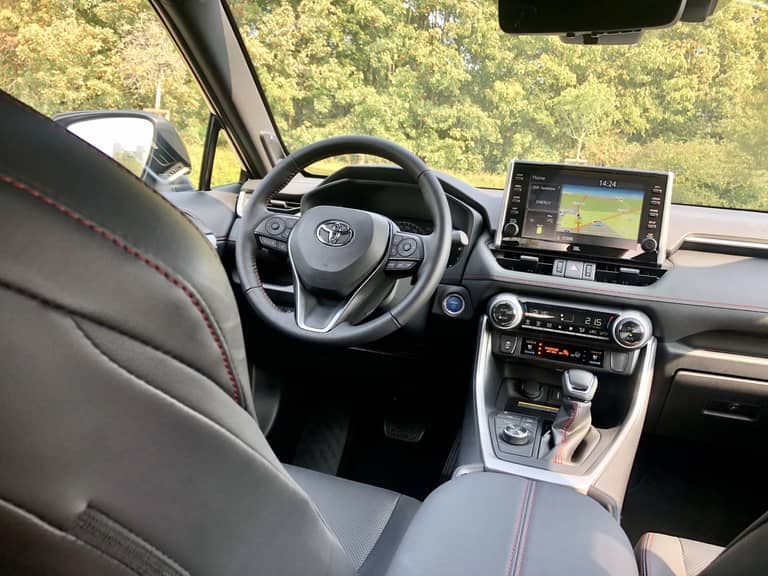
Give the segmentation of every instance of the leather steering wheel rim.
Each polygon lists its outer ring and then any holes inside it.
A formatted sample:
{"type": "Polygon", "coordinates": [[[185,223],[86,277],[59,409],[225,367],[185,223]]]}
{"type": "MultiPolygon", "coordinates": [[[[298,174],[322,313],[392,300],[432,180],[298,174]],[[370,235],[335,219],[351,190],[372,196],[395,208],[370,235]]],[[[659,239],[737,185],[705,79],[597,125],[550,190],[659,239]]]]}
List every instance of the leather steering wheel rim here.
{"type": "Polygon", "coordinates": [[[272,169],[252,195],[241,221],[236,248],[236,264],[242,288],[250,305],[261,318],[274,328],[298,339],[317,343],[350,346],[361,344],[381,338],[402,327],[423,307],[427,305],[437,289],[447,265],[450,251],[452,226],[450,211],[444,190],[434,173],[416,155],[399,145],[383,139],[367,136],[340,136],[314,143],[292,153],[272,169]],[[309,165],[324,159],[345,154],[367,154],[385,159],[398,165],[416,182],[433,220],[433,232],[424,238],[424,254],[414,285],[402,301],[377,317],[354,324],[343,322],[325,332],[310,331],[300,327],[292,311],[279,308],[270,298],[265,290],[258,271],[256,256],[259,249],[255,231],[256,227],[273,213],[268,211],[269,202],[278,193],[300,172],[309,165]]]}

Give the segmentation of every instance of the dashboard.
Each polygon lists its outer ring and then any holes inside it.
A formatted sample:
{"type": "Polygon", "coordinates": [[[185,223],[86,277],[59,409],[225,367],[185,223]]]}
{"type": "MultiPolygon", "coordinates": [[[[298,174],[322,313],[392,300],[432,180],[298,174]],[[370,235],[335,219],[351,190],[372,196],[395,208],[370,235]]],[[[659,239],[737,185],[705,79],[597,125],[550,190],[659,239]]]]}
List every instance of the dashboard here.
{"type": "MultiPolygon", "coordinates": [[[[506,191],[480,189],[446,174],[437,174],[447,194],[455,231],[466,234],[468,244],[446,270],[432,306],[420,321],[406,327],[415,332],[430,330],[428,318],[442,317],[458,330],[476,331],[476,320],[494,296],[504,291],[524,295],[536,300],[591,305],[593,309],[634,309],[645,313],[651,321],[659,347],[648,425],[653,426],[678,374],[688,372],[721,374],[750,389],[768,390],[768,384],[755,385],[768,379],[768,217],[765,213],[675,205],[672,175],[621,170],[611,173],[585,168],[518,161],[513,163],[506,191]],[[609,208],[607,217],[594,217],[606,195],[625,206],[609,208]],[[584,205],[568,191],[579,186],[588,188],[584,205]],[[658,246],[642,245],[650,233],[658,246]],[[616,229],[609,223],[624,220],[616,229]],[[446,299],[458,292],[462,298],[446,299]],[[517,193],[521,202],[510,201],[517,193]],[[592,274],[584,271],[592,263],[592,274]],[[593,221],[602,219],[604,227],[593,221]]],[[[278,210],[295,211],[313,203],[331,203],[379,212],[394,220],[404,232],[426,233],[432,229],[429,214],[416,186],[397,167],[352,165],[323,180],[307,178],[293,182],[281,193],[278,210]]],[[[239,232],[234,200],[229,208],[204,192],[168,196],[181,209],[214,231],[225,265],[239,232]]],[[[264,282],[281,305],[290,305],[290,274],[276,260],[271,263],[275,278],[264,282]]],[[[565,356],[566,351],[548,347],[550,338],[540,337],[533,354],[565,356]]],[[[249,181],[240,189],[238,205],[243,205],[258,181],[249,181]]],[[[555,314],[559,323],[561,310],[541,310],[535,313],[555,314]]],[[[586,326],[586,319],[574,319],[575,330],[586,326]]],[[[744,398],[754,404],[754,393],[744,398]]]]}

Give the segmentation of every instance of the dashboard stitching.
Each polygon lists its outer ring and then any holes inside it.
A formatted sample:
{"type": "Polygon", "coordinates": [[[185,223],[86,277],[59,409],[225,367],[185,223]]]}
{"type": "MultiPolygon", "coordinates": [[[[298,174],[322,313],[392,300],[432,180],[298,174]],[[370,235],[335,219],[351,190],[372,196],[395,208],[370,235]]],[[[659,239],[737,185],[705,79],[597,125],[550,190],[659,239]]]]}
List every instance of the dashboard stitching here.
{"type": "Polygon", "coordinates": [[[768,312],[768,307],[699,300],[669,297],[661,295],[645,295],[631,292],[616,290],[610,290],[592,287],[588,289],[549,282],[533,281],[522,279],[490,275],[465,275],[464,280],[483,281],[499,281],[511,283],[518,283],[533,286],[552,288],[576,292],[617,296],[646,301],[658,301],[690,305],[737,309],[750,312],[768,312]]]}

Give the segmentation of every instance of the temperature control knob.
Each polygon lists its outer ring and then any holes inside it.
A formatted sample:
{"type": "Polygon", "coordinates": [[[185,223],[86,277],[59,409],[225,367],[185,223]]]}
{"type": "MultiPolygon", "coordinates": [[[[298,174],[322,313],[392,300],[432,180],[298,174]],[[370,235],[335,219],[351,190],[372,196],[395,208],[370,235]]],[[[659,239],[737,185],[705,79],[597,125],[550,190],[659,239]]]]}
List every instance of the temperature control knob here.
{"type": "Polygon", "coordinates": [[[613,338],[618,345],[627,349],[636,349],[645,345],[652,336],[652,328],[650,320],[645,314],[635,311],[626,311],[619,315],[613,323],[612,332],[613,338]]]}
{"type": "Polygon", "coordinates": [[[523,319],[523,311],[522,306],[518,298],[512,294],[503,293],[496,296],[490,301],[488,308],[489,319],[492,325],[499,330],[510,330],[520,325],[523,319]]]}

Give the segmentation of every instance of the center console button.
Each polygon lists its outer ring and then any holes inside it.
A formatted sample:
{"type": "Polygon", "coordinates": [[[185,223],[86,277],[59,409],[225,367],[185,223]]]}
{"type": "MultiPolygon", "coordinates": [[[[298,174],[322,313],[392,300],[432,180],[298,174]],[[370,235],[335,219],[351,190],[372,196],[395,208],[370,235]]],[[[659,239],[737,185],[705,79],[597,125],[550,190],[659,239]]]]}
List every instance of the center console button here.
{"type": "Polygon", "coordinates": [[[591,263],[585,263],[582,276],[582,279],[591,281],[595,281],[595,264],[591,263]]]}
{"type": "Polygon", "coordinates": [[[525,426],[519,425],[507,425],[502,429],[501,438],[506,443],[514,445],[522,445],[527,444],[530,440],[531,435],[529,431],[525,426]]]}
{"type": "Polygon", "coordinates": [[[610,352],[610,367],[612,371],[619,372],[624,372],[627,368],[629,361],[629,353],[625,352],[610,352]]]}
{"type": "Polygon", "coordinates": [[[560,387],[553,386],[549,388],[549,393],[548,397],[549,401],[554,402],[558,402],[562,401],[562,388],[560,387]]]}
{"type": "Polygon", "coordinates": [[[655,239],[651,237],[646,237],[641,243],[641,247],[643,251],[647,252],[651,252],[655,251],[658,247],[658,243],[655,239]]]}
{"type": "Polygon", "coordinates": [[[522,353],[526,355],[530,355],[535,356],[537,348],[537,341],[528,339],[524,341],[522,353]]]}
{"type": "Polygon", "coordinates": [[[517,337],[508,335],[501,335],[500,338],[499,345],[500,353],[508,355],[514,355],[517,341],[517,337]]]}
{"type": "Polygon", "coordinates": [[[583,275],[584,263],[579,261],[572,261],[568,260],[566,264],[565,273],[565,278],[581,279],[583,275]]]}
{"type": "Polygon", "coordinates": [[[517,236],[519,232],[519,225],[515,222],[510,222],[504,226],[503,233],[506,236],[517,236]]]}
{"type": "Polygon", "coordinates": [[[557,276],[564,276],[565,270],[566,261],[562,259],[558,259],[554,261],[552,275],[557,276]]]}
{"type": "Polygon", "coordinates": [[[534,380],[528,380],[523,382],[520,386],[520,391],[523,396],[529,399],[536,399],[540,397],[542,393],[542,385],[538,382],[534,380]]]}

